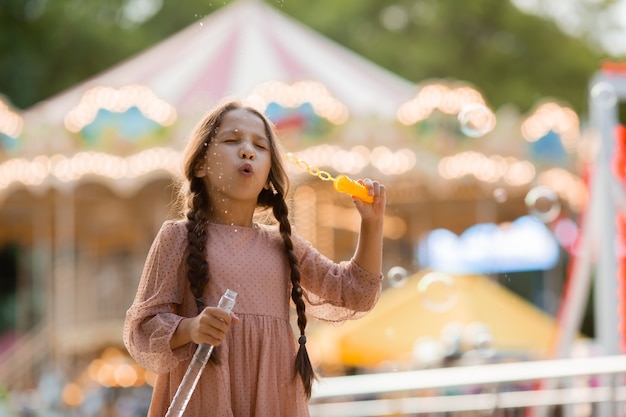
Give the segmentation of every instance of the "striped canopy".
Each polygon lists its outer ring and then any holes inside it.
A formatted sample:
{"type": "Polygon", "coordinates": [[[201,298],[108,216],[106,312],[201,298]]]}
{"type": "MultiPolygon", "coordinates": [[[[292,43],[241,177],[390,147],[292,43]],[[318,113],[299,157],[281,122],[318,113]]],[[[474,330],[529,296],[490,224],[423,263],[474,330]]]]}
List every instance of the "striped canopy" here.
{"type": "MultiPolygon", "coordinates": [[[[106,71],[32,107],[24,113],[26,135],[34,136],[43,130],[56,136],[54,141],[34,141],[28,145],[31,155],[65,151],[76,147],[76,140],[67,140],[68,128],[79,131],[89,124],[69,120],[68,115],[73,114],[75,119],[89,122],[98,117],[111,118],[110,109],[104,109],[102,114],[93,112],[88,117],[71,113],[82,111],[88,96],[108,97],[128,94],[129,85],[146,88],[153,100],[158,100],[161,106],[172,106],[176,120],[165,136],[171,139],[184,136],[203,114],[219,101],[227,97],[243,99],[261,90],[267,95],[277,95],[292,88],[300,87],[301,104],[314,104],[315,95],[341,104],[351,118],[379,118],[383,120],[394,119],[399,106],[415,95],[415,85],[368,61],[308,28],[261,1],[241,0],[230,4],[156,45],[106,71]]],[[[131,122],[139,120],[133,115],[126,118],[131,122]]],[[[94,133],[92,125],[89,137],[93,140],[94,133]]],[[[94,100],[102,106],[102,98],[94,100]]],[[[148,147],[150,142],[138,141],[148,147]]]]}

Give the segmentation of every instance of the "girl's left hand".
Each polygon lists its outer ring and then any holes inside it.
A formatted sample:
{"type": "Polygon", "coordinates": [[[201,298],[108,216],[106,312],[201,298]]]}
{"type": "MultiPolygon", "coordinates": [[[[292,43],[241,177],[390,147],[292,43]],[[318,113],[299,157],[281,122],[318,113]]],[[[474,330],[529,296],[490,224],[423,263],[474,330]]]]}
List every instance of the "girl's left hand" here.
{"type": "Polygon", "coordinates": [[[352,197],[352,199],[363,220],[378,219],[382,218],[384,214],[386,203],[386,195],[385,186],[376,181],[367,178],[357,180],[358,183],[364,185],[368,190],[368,194],[374,197],[374,201],[371,203],[367,203],[356,197],[352,197]]]}

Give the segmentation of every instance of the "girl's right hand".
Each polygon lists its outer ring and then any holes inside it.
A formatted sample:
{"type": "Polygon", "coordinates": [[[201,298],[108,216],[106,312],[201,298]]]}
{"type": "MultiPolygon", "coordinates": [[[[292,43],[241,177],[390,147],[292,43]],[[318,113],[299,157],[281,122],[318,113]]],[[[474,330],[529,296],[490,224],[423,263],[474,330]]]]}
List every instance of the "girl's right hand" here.
{"type": "Polygon", "coordinates": [[[217,307],[206,307],[199,315],[191,319],[189,323],[190,340],[197,344],[207,343],[218,347],[224,340],[232,322],[238,322],[239,320],[235,315],[228,312],[217,307]]]}

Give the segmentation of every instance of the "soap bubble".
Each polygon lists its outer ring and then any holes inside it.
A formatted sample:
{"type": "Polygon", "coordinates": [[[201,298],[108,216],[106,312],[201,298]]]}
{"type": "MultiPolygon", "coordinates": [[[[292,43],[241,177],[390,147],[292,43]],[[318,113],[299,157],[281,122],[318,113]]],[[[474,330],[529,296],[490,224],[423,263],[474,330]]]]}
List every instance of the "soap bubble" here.
{"type": "Polygon", "coordinates": [[[444,325],[440,332],[440,338],[445,348],[445,357],[453,357],[460,356],[462,349],[464,324],[457,321],[451,321],[444,325]]]}
{"type": "Polygon", "coordinates": [[[610,108],[616,105],[618,100],[617,93],[613,85],[605,81],[601,81],[593,85],[590,92],[592,103],[597,105],[603,108],[610,108]]]}
{"type": "Polygon", "coordinates": [[[445,350],[442,342],[431,336],[422,336],[415,341],[412,350],[413,359],[422,367],[434,366],[439,364],[445,355],[445,350]]]}
{"type": "Polygon", "coordinates": [[[503,203],[507,201],[508,197],[506,189],[502,188],[496,188],[493,192],[493,196],[495,201],[498,203],[503,203]]]}
{"type": "Polygon", "coordinates": [[[493,343],[493,335],[488,325],[482,322],[473,322],[466,325],[463,331],[464,335],[463,336],[464,339],[463,344],[465,350],[475,350],[480,356],[485,357],[493,356],[494,352],[493,343]]]}
{"type": "Polygon", "coordinates": [[[469,137],[475,138],[480,137],[491,131],[495,127],[496,121],[495,115],[493,113],[487,106],[479,103],[472,103],[464,106],[457,115],[460,125],[460,129],[463,134],[469,137]]]}
{"type": "Polygon", "coordinates": [[[417,285],[417,289],[419,294],[422,305],[428,310],[439,313],[449,310],[456,302],[457,296],[453,278],[445,273],[437,272],[429,272],[420,279],[417,285]]]}
{"type": "Polygon", "coordinates": [[[550,188],[543,186],[537,186],[529,191],[524,200],[529,212],[540,220],[545,223],[549,223],[556,219],[560,213],[561,209],[558,194],[550,188]]]}
{"type": "Polygon", "coordinates": [[[405,285],[408,279],[408,273],[406,269],[400,266],[395,266],[390,268],[387,274],[387,278],[389,282],[392,287],[401,287],[405,285]]]}

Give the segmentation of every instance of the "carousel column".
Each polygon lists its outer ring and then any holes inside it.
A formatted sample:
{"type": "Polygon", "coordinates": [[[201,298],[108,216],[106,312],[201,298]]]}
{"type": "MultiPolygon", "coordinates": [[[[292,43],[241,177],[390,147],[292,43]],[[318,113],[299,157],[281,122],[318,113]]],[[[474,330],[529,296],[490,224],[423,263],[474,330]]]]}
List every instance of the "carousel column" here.
{"type": "Polygon", "coordinates": [[[23,350],[30,357],[31,365],[31,374],[34,380],[42,378],[44,374],[54,371],[54,359],[55,333],[50,331],[53,327],[54,313],[53,307],[54,279],[52,209],[47,198],[44,204],[35,205],[31,213],[32,246],[25,261],[29,274],[29,286],[25,289],[26,295],[21,302],[29,315],[19,315],[29,318],[25,324],[31,331],[34,336],[31,340],[30,347],[23,350]]]}
{"type": "MultiPolygon", "coordinates": [[[[31,257],[33,282],[33,286],[31,300],[35,321],[40,323],[41,328],[47,328],[52,322],[54,316],[50,316],[54,305],[52,296],[53,294],[54,273],[53,250],[53,233],[51,213],[51,208],[47,205],[42,205],[34,210],[32,218],[32,235],[33,245],[31,257]]],[[[46,346],[52,346],[51,342],[46,346]]]]}
{"type": "Polygon", "coordinates": [[[56,194],[55,209],[54,275],[54,299],[53,303],[54,325],[56,339],[55,348],[55,357],[57,365],[64,371],[68,371],[70,367],[70,358],[64,348],[66,344],[64,338],[72,328],[75,321],[75,255],[76,246],[75,241],[75,212],[74,187],[71,183],[58,189],[56,194]]]}

